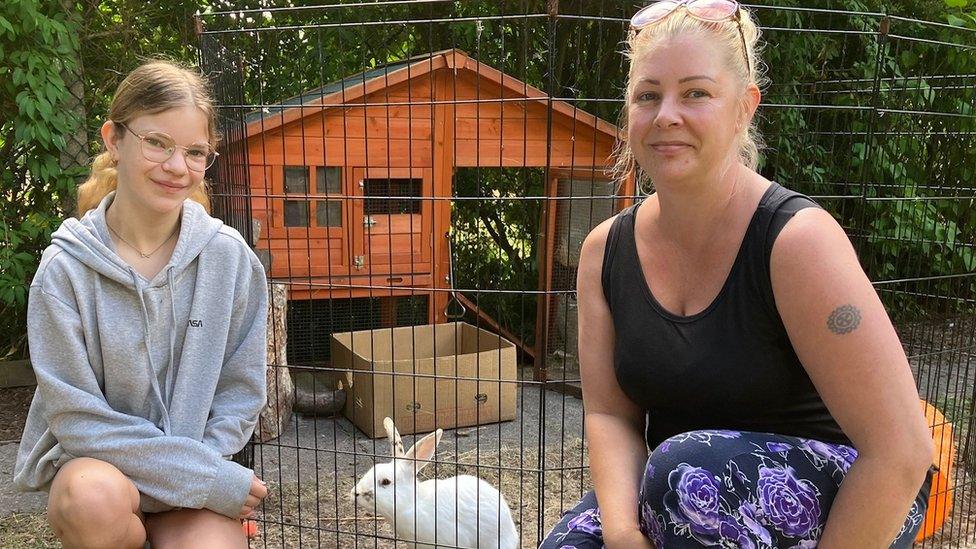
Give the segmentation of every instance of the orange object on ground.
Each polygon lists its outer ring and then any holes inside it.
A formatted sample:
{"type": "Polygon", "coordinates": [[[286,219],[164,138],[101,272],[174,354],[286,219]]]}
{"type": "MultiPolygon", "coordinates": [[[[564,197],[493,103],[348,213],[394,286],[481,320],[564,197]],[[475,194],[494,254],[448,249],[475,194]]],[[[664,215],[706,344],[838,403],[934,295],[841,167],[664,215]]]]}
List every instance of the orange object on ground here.
{"type": "Polygon", "coordinates": [[[952,509],[953,503],[953,492],[951,488],[952,470],[955,457],[955,447],[953,435],[953,427],[936,407],[923,400],[921,404],[934,441],[934,451],[933,462],[939,469],[933,476],[927,511],[922,526],[917,535],[916,543],[933,535],[941,529],[946,521],[952,509]]]}
{"type": "Polygon", "coordinates": [[[244,519],[242,522],[242,527],[245,534],[247,538],[255,538],[258,533],[258,525],[257,521],[244,519]]]}

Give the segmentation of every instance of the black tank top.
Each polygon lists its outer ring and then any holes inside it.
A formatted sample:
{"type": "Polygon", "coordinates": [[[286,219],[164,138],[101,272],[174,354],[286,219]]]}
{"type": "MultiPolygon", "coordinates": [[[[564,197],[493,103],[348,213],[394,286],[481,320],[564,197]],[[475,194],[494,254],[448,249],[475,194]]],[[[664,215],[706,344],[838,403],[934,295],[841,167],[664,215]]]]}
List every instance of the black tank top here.
{"type": "Polygon", "coordinates": [[[797,210],[820,206],[808,197],[785,188],[773,182],[765,192],[749,224],[728,278],[714,301],[703,312],[685,317],[674,315],[662,307],[652,295],[639,263],[634,232],[635,218],[639,203],[621,212],[612,224],[607,240],[602,275],[603,288],[615,328],[614,368],[619,386],[633,402],[647,411],[646,442],[651,449],[670,436],[697,429],[728,429],[776,433],[850,445],[851,444],[826,407],[796,355],[775,305],[769,270],[770,255],[775,238],[797,210]]]}

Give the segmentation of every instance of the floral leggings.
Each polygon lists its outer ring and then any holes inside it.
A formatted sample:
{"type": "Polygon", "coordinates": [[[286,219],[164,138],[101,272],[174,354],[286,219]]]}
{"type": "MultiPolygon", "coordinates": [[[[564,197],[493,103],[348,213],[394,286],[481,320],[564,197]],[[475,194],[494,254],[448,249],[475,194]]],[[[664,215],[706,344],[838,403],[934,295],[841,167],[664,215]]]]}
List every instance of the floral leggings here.
{"type": "MultiPolygon", "coordinates": [[[[763,433],[716,430],[700,430],[677,435],[660,444],[649,456],[639,494],[638,518],[641,531],[659,548],[725,547],[730,548],[788,548],[801,549],[815,547],[822,533],[831,504],[845,475],[857,456],[856,451],[848,446],[795,437],[763,433]]],[[[603,547],[599,510],[593,491],[585,495],[575,508],[567,512],[542,543],[539,549],[599,549],[603,547]]],[[[904,524],[891,548],[910,548],[925,515],[931,480],[929,476],[915,500],[904,524]]]]}

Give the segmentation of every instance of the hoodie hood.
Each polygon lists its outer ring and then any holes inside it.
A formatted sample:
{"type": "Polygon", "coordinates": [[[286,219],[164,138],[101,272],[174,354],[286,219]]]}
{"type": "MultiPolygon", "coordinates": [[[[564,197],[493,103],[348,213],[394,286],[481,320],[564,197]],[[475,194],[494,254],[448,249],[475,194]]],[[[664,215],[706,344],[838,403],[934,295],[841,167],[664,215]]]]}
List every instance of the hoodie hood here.
{"type": "MultiPolygon", "coordinates": [[[[79,220],[72,218],[66,220],[52,236],[52,243],[94,270],[111,279],[136,289],[140,276],[105,242],[110,242],[105,215],[108,207],[115,198],[114,190],[106,196],[95,209],[89,211],[79,220]]],[[[150,282],[151,287],[165,283],[165,278],[179,275],[201,252],[220,230],[223,224],[220,220],[210,217],[199,203],[186,199],[182,207],[181,224],[176,247],[168,263],[150,282]]]]}

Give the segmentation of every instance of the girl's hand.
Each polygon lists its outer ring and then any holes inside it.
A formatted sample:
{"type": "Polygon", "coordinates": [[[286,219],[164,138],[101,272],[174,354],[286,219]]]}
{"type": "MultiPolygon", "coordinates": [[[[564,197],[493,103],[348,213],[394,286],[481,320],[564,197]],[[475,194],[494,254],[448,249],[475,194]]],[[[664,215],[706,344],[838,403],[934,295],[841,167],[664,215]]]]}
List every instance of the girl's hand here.
{"type": "Polygon", "coordinates": [[[240,519],[250,518],[253,514],[255,509],[268,494],[268,490],[264,481],[259,478],[255,475],[252,479],[250,490],[244,505],[241,510],[239,517],[240,519]]]}

